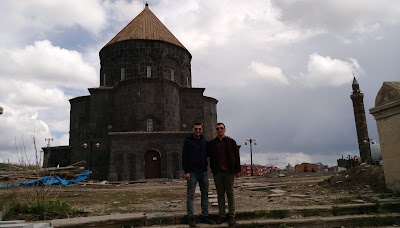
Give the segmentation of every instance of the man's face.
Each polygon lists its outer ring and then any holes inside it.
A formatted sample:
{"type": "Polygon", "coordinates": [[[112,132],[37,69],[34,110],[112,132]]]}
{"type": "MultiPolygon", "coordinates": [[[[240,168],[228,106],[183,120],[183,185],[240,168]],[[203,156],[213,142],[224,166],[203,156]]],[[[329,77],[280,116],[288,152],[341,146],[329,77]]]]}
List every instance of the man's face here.
{"type": "Polygon", "coordinates": [[[194,125],[192,130],[195,137],[200,137],[202,135],[203,131],[202,125],[194,125]]]}
{"type": "Polygon", "coordinates": [[[225,127],[222,123],[221,125],[216,125],[216,132],[219,137],[223,137],[225,135],[225,131],[226,131],[225,127]]]}

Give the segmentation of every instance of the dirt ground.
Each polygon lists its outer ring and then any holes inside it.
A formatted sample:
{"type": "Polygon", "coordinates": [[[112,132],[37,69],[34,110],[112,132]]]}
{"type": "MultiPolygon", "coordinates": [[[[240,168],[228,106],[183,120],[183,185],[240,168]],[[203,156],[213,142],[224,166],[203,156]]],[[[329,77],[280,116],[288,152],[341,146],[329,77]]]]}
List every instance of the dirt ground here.
{"type": "MultiPolygon", "coordinates": [[[[235,184],[235,191],[237,210],[272,209],[287,209],[291,207],[314,205],[330,205],[341,202],[345,199],[359,199],[363,197],[382,197],[385,188],[382,167],[357,167],[348,172],[344,172],[330,176],[320,176],[316,173],[310,173],[310,176],[300,177],[295,176],[278,178],[256,177],[252,178],[248,177],[237,178],[235,184]],[[275,194],[272,189],[279,189],[285,191],[281,194],[275,194]]],[[[53,193],[61,200],[69,203],[74,207],[79,209],[87,215],[101,215],[118,213],[141,212],[186,212],[186,182],[182,180],[153,180],[142,183],[126,184],[110,184],[88,183],[55,189],[53,193]]],[[[200,192],[196,190],[195,209],[198,214],[200,211],[200,192]]],[[[214,183],[210,179],[210,195],[216,194],[214,183]]],[[[217,206],[210,206],[210,213],[217,212],[217,206]]]]}
{"type": "MultiPolygon", "coordinates": [[[[312,173],[308,176],[300,177],[295,175],[291,176],[274,178],[262,177],[240,177],[235,180],[236,207],[238,211],[244,211],[260,209],[289,209],[293,207],[313,205],[331,205],[345,202],[350,203],[350,199],[359,200],[376,197],[384,197],[391,194],[384,192],[384,183],[382,167],[358,167],[348,172],[337,173],[332,176],[321,176],[317,173],[312,173]],[[278,189],[278,194],[272,189],[278,189]]],[[[73,216],[90,216],[137,212],[186,212],[186,181],[182,180],[151,180],[129,184],[89,183],[91,182],[77,184],[66,187],[53,186],[48,197],[60,200],[69,204],[81,213],[73,216]]],[[[200,214],[200,194],[197,190],[195,202],[195,213],[200,214]]],[[[209,196],[216,195],[213,180],[211,178],[209,196]]],[[[217,213],[218,207],[210,204],[210,213],[217,213]]]]}

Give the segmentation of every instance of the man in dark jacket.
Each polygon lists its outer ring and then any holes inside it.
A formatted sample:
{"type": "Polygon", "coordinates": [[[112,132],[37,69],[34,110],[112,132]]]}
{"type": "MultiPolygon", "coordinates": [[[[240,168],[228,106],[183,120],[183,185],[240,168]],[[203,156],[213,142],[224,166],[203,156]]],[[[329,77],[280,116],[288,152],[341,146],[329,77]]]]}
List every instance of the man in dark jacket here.
{"type": "Polygon", "coordinates": [[[195,227],[196,225],[193,206],[194,200],[194,195],[197,182],[199,183],[200,190],[201,194],[201,215],[202,215],[201,219],[203,223],[212,224],[216,223],[209,217],[208,210],[208,191],[209,185],[208,178],[208,174],[207,167],[208,169],[207,152],[207,142],[202,134],[203,130],[202,124],[196,122],[193,126],[192,133],[185,139],[183,148],[182,157],[182,163],[183,169],[185,174],[184,177],[187,181],[187,213],[190,227],[195,227]]]}
{"type": "Polygon", "coordinates": [[[225,125],[222,123],[217,123],[216,128],[217,137],[208,143],[208,152],[210,159],[210,165],[213,175],[218,197],[219,215],[216,223],[220,224],[226,221],[225,208],[225,193],[228,200],[228,219],[230,227],[236,227],[237,225],[235,219],[235,200],[233,188],[234,186],[234,179],[240,175],[240,162],[239,149],[235,141],[231,138],[225,136],[225,125]]]}

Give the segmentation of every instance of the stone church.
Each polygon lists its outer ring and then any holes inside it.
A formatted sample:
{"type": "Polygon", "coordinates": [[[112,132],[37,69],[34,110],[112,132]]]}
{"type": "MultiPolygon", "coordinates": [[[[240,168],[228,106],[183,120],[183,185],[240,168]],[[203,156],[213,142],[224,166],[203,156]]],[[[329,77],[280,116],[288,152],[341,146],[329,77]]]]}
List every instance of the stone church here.
{"type": "Polygon", "coordinates": [[[217,121],[216,98],[204,96],[204,88],[192,88],[191,60],[192,56],[185,47],[166,27],[153,13],[146,4],[144,10],[127,25],[100,50],[100,86],[93,88],[88,88],[90,95],[77,97],[70,100],[71,107],[70,114],[70,133],[69,146],[44,147],[45,166],[66,166],[82,160],[86,161],[86,169],[92,170],[92,179],[100,180],[119,181],[158,178],[177,178],[182,177],[181,154],[184,138],[191,133],[191,129],[194,122],[200,122],[204,124],[204,133],[207,139],[215,137],[213,128],[217,121]]]}

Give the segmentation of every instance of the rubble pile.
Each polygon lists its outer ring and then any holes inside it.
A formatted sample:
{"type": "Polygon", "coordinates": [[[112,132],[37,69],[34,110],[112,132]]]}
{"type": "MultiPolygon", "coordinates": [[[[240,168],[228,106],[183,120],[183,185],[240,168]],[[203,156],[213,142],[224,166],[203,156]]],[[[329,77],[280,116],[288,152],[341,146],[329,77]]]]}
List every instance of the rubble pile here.
{"type": "Polygon", "coordinates": [[[363,164],[353,167],[349,170],[341,172],[321,182],[320,181],[320,185],[328,185],[335,188],[356,191],[362,191],[369,190],[379,192],[386,190],[383,168],[382,167],[363,164]]]}
{"type": "Polygon", "coordinates": [[[49,176],[51,177],[58,176],[66,180],[73,179],[82,173],[85,169],[84,167],[85,161],[82,161],[75,163],[65,167],[59,167],[39,168],[12,166],[10,171],[4,171],[0,172],[0,182],[5,182],[25,180],[32,179],[37,179],[38,177],[49,176]]]}

